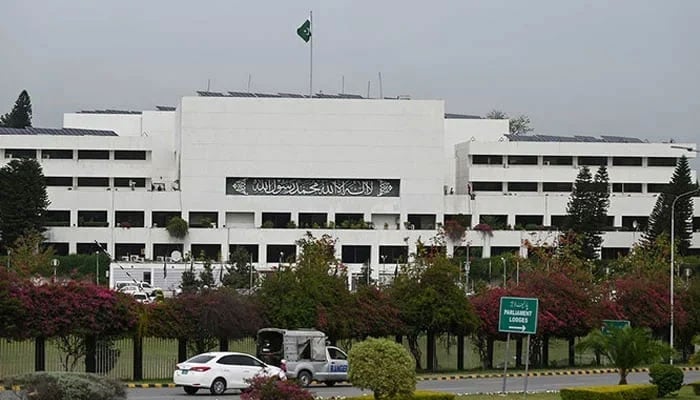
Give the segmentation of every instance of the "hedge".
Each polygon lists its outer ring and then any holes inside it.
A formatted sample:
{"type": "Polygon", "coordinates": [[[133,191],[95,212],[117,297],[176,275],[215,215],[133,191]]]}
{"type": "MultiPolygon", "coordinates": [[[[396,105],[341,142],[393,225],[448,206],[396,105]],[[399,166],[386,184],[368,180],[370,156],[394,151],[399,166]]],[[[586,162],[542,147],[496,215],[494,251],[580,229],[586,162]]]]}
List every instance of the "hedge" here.
{"type": "Polygon", "coordinates": [[[560,393],[562,400],[651,400],[657,398],[658,390],[657,386],[652,384],[636,384],[632,385],[589,386],[570,388],[565,388],[561,389],[560,393]]]}
{"type": "MultiPolygon", "coordinates": [[[[418,390],[414,391],[410,397],[404,397],[400,400],[455,400],[456,395],[452,393],[434,391],[418,390]]],[[[365,396],[346,397],[344,400],[367,400],[373,397],[365,395],[365,396]]]]}

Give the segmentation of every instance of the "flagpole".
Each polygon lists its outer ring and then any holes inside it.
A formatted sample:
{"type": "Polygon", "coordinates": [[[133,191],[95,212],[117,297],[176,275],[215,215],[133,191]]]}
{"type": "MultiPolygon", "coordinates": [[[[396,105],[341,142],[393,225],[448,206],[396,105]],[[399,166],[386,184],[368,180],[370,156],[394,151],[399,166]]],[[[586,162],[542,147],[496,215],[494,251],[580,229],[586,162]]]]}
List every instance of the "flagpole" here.
{"type": "Polygon", "coordinates": [[[310,9],[310,14],[309,18],[310,22],[310,34],[311,32],[310,39],[310,65],[309,88],[309,97],[312,98],[313,94],[313,43],[314,31],[313,33],[314,28],[313,21],[312,12],[310,9]]]}

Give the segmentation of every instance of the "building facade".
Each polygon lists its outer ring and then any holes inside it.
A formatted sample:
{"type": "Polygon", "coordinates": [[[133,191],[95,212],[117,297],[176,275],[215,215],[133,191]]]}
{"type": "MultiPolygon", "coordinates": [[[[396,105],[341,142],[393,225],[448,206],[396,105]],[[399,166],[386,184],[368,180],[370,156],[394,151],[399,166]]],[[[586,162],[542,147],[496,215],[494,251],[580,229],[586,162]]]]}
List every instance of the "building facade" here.
{"type": "MultiPolygon", "coordinates": [[[[114,259],[111,280],[124,280],[126,271],[162,287],[174,286],[187,256],[204,256],[220,267],[236,246],[245,247],[258,270],[270,270],[291,261],[298,251],[295,242],[310,230],[316,237],[326,233],[338,239],[337,254],[353,275],[368,263],[375,278],[393,275],[395,266],[415,250],[417,240],[429,244],[443,222],[462,214],[471,227],[484,220],[494,226],[493,236],[470,230],[460,243],[447,242],[447,253],[470,251],[485,258],[514,250],[526,255],[523,242],[552,243],[565,212],[572,184],[581,166],[607,165],[611,186],[610,228],[604,235],[603,258],[625,253],[640,237],[657,196],[669,179],[680,156],[694,157],[696,152],[676,147],[695,148],[695,144],[648,143],[629,138],[595,137],[509,136],[507,120],[490,120],[469,116],[445,114],[442,100],[387,100],[329,96],[260,95],[206,92],[181,98],[177,106],[142,112],[92,111],[65,114],[63,129],[0,130],[0,160],[32,156],[40,161],[47,180],[50,201],[47,240],[59,254],[96,252],[98,242],[114,259]],[[164,226],[175,215],[187,220],[190,228],[184,240],[171,237],[164,226]],[[174,271],[161,280],[163,269],[174,271]]],[[[692,251],[700,251],[700,213],[696,199],[692,251]]]]}

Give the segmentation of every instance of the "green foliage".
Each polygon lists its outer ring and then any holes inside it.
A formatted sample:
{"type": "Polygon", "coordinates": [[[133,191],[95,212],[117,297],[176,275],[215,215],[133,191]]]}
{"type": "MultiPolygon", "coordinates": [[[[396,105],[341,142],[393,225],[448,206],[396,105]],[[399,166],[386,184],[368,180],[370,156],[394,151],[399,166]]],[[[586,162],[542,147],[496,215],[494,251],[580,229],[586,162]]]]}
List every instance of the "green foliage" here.
{"type": "Polygon", "coordinates": [[[250,255],[244,247],[237,246],[234,250],[230,257],[229,264],[227,265],[226,272],[223,274],[222,281],[223,286],[239,289],[248,288],[257,284],[257,277],[254,273],[250,255]]]}
{"type": "MultiPolygon", "coordinates": [[[[697,365],[695,364],[700,364],[700,352],[693,354],[690,359],[690,364],[697,365]]],[[[695,335],[692,340],[692,344],[696,345],[700,345],[700,335],[695,335]]]]}
{"type": "Polygon", "coordinates": [[[7,114],[0,116],[0,126],[5,127],[22,129],[27,127],[31,127],[32,110],[31,99],[26,90],[23,90],[19,95],[12,110],[7,114]]]}
{"type": "MultiPolygon", "coordinates": [[[[409,395],[404,397],[403,400],[456,400],[456,395],[452,393],[444,392],[421,390],[417,390],[409,395]]],[[[347,397],[343,399],[347,400],[367,400],[367,396],[357,396],[353,397],[347,397]]]]}
{"type": "Polygon", "coordinates": [[[696,396],[700,395],[700,382],[692,382],[687,385],[690,386],[693,388],[693,391],[696,396]]]}
{"type": "Polygon", "coordinates": [[[276,377],[272,377],[256,376],[249,382],[251,386],[240,394],[241,400],[313,400],[314,398],[311,392],[299,386],[295,381],[289,380],[280,380],[276,377]]]}
{"type": "MultiPolygon", "coordinates": [[[[652,245],[661,234],[670,235],[671,206],[678,196],[698,188],[692,181],[690,168],[686,157],[682,156],[678,162],[667,189],[659,195],[649,218],[647,230],[644,235],[644,245],[652,245]]],[[[687,254],[690,244],[692,233],[693,200],[691,195],[686,195],[676,201],[674,215],[674,234],[679,254],[683,255],[687,254]]]]}
{"type": "Polygon", "coordinates": [[[72,254],[65,256],[56,256],[52,257],[59,260],[59,266],[57,269],[57,277],[67,276],[79,280],[83,279],[95,281],[96,269],[99,269],[100,277],[100,283],[107,283],[104,272],[108,270],[110,265],[110,257],[101,251],[99,255],[91,254],[72,254]]]}
{"type": "Polygon", "coordinates": [[[10,248],[12,255],[12,268],[24,277],[33,277],[37,275],[45,277],[51,276],[53,272],[53,268],[50,261],[53,257],[53,248],[48,248],[42,249],[43,236],[35,231],[26,231],[23,235],[18,238],[10,248]]]}
{"type": "Polygon", "coordinates": [[[295,265],[283,266],[281,270],[269,275],[263,280],[257,293],[263,306],[265,316],[271,325],[282,328],[315,327],[322,330],[331,338],[342,338],[348,335],[345,318],[341,317],[345,315],[350,294],[347,288],[345,271],[335,257],[335,240],[327,235],[317,238],[309,232],[297,242],[301,252],[295,265]]]}
{"type": "Polygon", "coordinates": [[[37,392],[30,397],[34,400],[115,400],[126,399],[126,392],[123,384],[110,378],[94,374],[67,372],[37,372],[9,378],[9,385],[21,385],[27,393],[37,392]]]}
{"type": "Polygon", "coordinates": [[[631,385],[605,386],[587,386],[571,388],[564,388],[560,390],[561,400],[649,400],[657,398],[657,386],[650,384],[635,384],[631,385]]]}
{"type": "Polygon", "coordinates": [[[620,379],[619,384],[624,385],[627,383],[626,378],[630,370],[644,363],[650,363],[655,362],[665,357],[670,356],[671,350],[667,344],[653,339],[648,329],[626,327],[621,329],[615,328],[610,329],[608,334],[604,335],[598,335],[594,334],[581,341],[579,345],[581,349],[589,348],[602,350],[602,354],[611,362],[614,367],[618,369],[620,379]]]}
{"type": "Polygon", "coordinates": [[[572,231],[581,237],[581,246],[577,253],[580,259],[595,259],[602,243],[602,230],[607,223],[607,212],[609,205],[609,198],[608,175],[605,167],[601,166],[596,173],[595,177],[592,177],[589,168],[584,165],[577,176],[567,207],[567,217],[564,227],[566,231],[572,231]]]}
{"type": "Polygon", "coordinates": [[[198,279],[197,284],[200,290],[203,289],[211,289],[215,287],[215,280],[213,274],[212,264],[208,260],[204,262],[202,271],[200,271],[198,279]]]}
{"type": "Polygon", "coordinates": [[[182,239],[187,235],[188,231],[188,223],[180,217],[176,216],[169,220],[166,226],[166,229],[170,235],[175,238],[182,239]]]}
{"type": "Polygon", "coordinates": [[[487,119],[509,119],[509,132],[515,135],[526,134],[534,130],[530,126],[530,118],[526,115],[522,114],[516,117],[509,117],[505,112],[498,110],[491,110],[486,116],[487,119]]]}
{"type": "Polygon", "coordinates": [[[349,367],[348,378],[354,386],[364,389],[369,389],[373,391],[375,400],[386,399],[393,399],[399,396],[409,396],[415,389],[416,382],[415,363],[412,357],[402,345],[386,339],[376,339],[372,338],[354,345],[348,355],[348,361],[349,367]]]}
{"type": "Polygon", "coordinates": [[[14,159],[0,169],[0,187],[3,188],[0,198],[0,234],[3,238],[0,242],[0,248],[6,248],[14,244],[17,239],[24,234],[32,231],[40,233],[44,231],[47,208],[49,203],[45,180],[40,164],[34,159],[14,159]]]}
{"type": "Polygon", "coordinates": [[[672,365],[662,364],[654,364],[649,369],[650,382],[658,387],[658,398],[665,397],[669,394],[679,391],[683,384],[684,374],[681,369],[672,365]]]}
{"type": "Polygon", "coordinates": [[[199,286],[198,281],[192,267],[182,272],[181,278],[181,282],[179,286],[183,293],[190,293],[199,291],[199,286]]]}

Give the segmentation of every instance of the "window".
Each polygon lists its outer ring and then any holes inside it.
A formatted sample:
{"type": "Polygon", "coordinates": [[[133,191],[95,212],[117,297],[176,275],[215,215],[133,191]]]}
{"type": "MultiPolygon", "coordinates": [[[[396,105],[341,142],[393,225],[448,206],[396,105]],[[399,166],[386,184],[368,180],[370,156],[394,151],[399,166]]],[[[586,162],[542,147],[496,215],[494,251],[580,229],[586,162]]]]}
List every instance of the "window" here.
{"type": "Polygon", "coordinates": [[[543,215],[516,215],[515,219],[516,229],[536,230],[542,227],[543,223],[543,215]]]}
{"type": "Polygon", "coordinates": [[[146,151],[133,151],[119,150],[115,150],[114,155],[114,160],[146,160],[146,151]]]}
{"type": "Polygon", "coordinates": [[[628,253],[629,255],[630,248],[622,248],[606,247],[601,248],[601,259],[606,260],[610,260],[615,259],[626,256],[628,253]]]}
{"type": "Polygon", "coordinates": [[[78,187],[109,187],[109,178],[105,177],[78,177],[77,181],[78,187]]]}
{"type": "Polygon", "coordinates": [[[41,151],[43,159],[73,159],[73,150],[57,150],[45,149],[41,151]]]}
{"type": "Polygon", "coordinates": [[[543,182],[543,192],[571,192],[573,185],[571,182],[543,182]]]}
{"type": "Polygon", "coordinates": [[[449,221],[455,221],[465,228],[469,229],[470,226],[471,228],[471,215],[457,214],[456,215],[452,214],[445,214],[444,217],[444,222],[445,226],[449,221]]]}
{"type": "Polygon", "coordinates": [[[503,187],[502,186],[502,182],[472,182],[472,190],[475,191],[502,191],[503,187]]]}
{"type": "Polygon", "coordinates": [[[667,183],[650,183],[648,184],[647,185],[647,192],[652,193],[663,193],[667,191],[668,189],[669,184],[667,183]]]}
{"type": "Polygon", "coordinates": [[[573,157],[571,156],[543,156],[543,165],[573,165],[573,157]]]}
{"type": "Polygon", "coordinates": [[[493,257],[506,254],[511,254],[518,255],[519,251],[518,247],[496,246],[491,247],[491,256],[493,257]]]}
{"type": "Polygon", "coordinates": [[[266,246],[266,258],[268,263],[283,262],[294,262],[296,255],[296,245],[271,244],[266,246]]]}
{"type": "Polygon", "coordinates": [[[153,243],[153,257],[156,261],[160,257],[171,257],[171,255],[174,251],[178,251],[182,256],[183,252],[183,244],[173,243],[153,243]]]}
{"type": "Polygon", "coordinates": [[[341,351],[335,348],[329,347],[328,350],[329,355],[330,359],[335,360],[345,360],[347,359],[347,355],[341,351]]]}
{"type": "Polygon", "coordinates": [[[58,186],[63,187],[69,187],[73,186],[73,178],[71,177],[46,177],[45,179],[47,187],[54,187],[58,186]]]}
{"type": "Polygon", "coordinates": [[[559,229],[563,229],[566,223],[567,216],[565,215],[552,215],[550,224],[551,224],[552,228],[559,229]]]}
{"type": "Polygon", "coordinates": [[[324,228],[327,222],[327,213],[299,213],[299,228],[311,228],[315,229],[324,228]]]}
{"type": "Polygon", "coordinates": [[[362,264],[370,262],[371,252],[371,246],[367,245],[343,245],[342,248],[342,256],[341,258],[343,263],[354,264],[362,264]]]}
{"type": "Polygon", "coordinates": [[[537,192],[538,190],[537,186],[538,186],[537,182],[508,182],[508,191],[513,192],[537,192]]]}
{"type": "Polygon", "coordinates": [[[143,277],[142,281],[147,283],[152,284],[152,279],[151,272],[149,271],[144,271],[143,273],[143,277]]]}
{"type": "Polygon", "coordinates": [[[675,167],[677,162],[677,159],[672,157],[649,157],[647,163],[648,167],[675,167]]]}
{"type": "Polygon", "coordinates": [[[507,221],[507,215],[487,215],[483,214],[485,215],[480,215],[479,222],[481,224],[486,224],[490,226],[494,230],[505,230],[508,224],[507,221]]]}
{"type": "Polygon", "coordinates": [[[37,159],[37,153],[35,149],[5,149],[5,158],[30,159],[37,159]]]}
{"type": "Polygon", "coordinates": [[[512,155],[508,155],[508,164],[511,165],[537,165],[538,163],[538,157],[536,156],[513,155],[512,155]]]}
{"type": "Polygon", "coordinates": [[[61,242],[45,242],[42,244],[42,248],[47,249],[52,247],[54,251],[54,255],[59,256],[67,256],[69,253],[69,243],[61,242]]]}
{"type": "Polygon", "coordinates": [[[633,231],[646,231],[647,226],[648,222],[648,216],[622,216],[622,226],[628,230],[633,231]]]}
{"type": "Polygon", "coordinates": [[[503,156],[499,155],[472,155],[472,165],[503,165],[503,156]]]}
{"type": "Polygon", "coordinates": [[[119,227],[127,228],[136,227],[144,227],[144,211],[115,211],[115,224],[119,227]]]}
{"type": "Polygon", "coordinates": [[[146,178],[132,178],[118,177],[114,177],[114,186],[117,187],[131,187],[131,186],[135,187],[144,188],[146,185],[146,178]]]}
{"type": "Polygon", "coordinates": [[[434,214],[408,214],[407,218],[410,225],[411,229],[422,230],[431,230],[435,229],[436,215],[434,214]]]}
{"type": "Polygon", "coordinates": [[[613,166],[642,166],[642,158],[640,157],[613,157],[613,161],[612,162],[613,166]]]}
{"type": "Polygon", "coordinates": [[[99,247],[95,242],[88,242],[86,243],[77,243],[76,253],[85,255],[90,254],[94,255],[97,252],[101,252],[101,249],[106,249],[107,243],[100,243],[99,247]]]}
{"type": "Polygon", "coordinates": [[[615,193],[642,193],[642,183],[612,183],[612,191],[615,193]]]}
{"type": "Polygon", "coordinates": [[[406,262],[408,258],[408,246],[379,246],[379,257],[382,263],[387,263],[392,264],[397,263],[406,262]]]}
{"type": "Polygon", "coordinates": [[[358,213],[339,213],[335,215],[335,227],[342,229],[350,229],[354,227],[361,226],[364,222],[364,214],[358,213]]]}
{"type": "Polygon", "coordinates": [[[186,361],[186,362],[190,363],[203,364],[208,362],[214,358],[214,356],[204,355],[198,355],[186,361]]]}
{"type": "Polygon", "coordinates": [[[166,227],[168,223],[172,218],[177,217],[181,217],[181,211],[152,211],[152,221],[153,227],[166,227]]]}
{"type": "Polygon", "coordinates": [[[105,150],[78,150],[78,159],[91,160],[109,160],[109,151],[105,150]]]}
{"type": "Polygon", "coordinates": [[[607,166],[607,157],[584,156],[578,157],[579,165],[584,166],[607,166]]]}
{"type": "Polygon", "coordinates": [[[693,217],[692,224],[692,228],[693,232],[700,232],[700,217],[693,217]]]}
{"type": "Polygon", "coordinates": [[[218,226],[218,213],[216,212],[191,211],[189,214],[189,226],[195,228],[212,228],[218,226]]]}
{"type": "Polygon", "coordinates": [[[216,363],[229,365],[248,366],[253,366],[258,367],[262,366],[260,362],[253,358],[248,356],[242,355],[231,355],[223,357],[216,363]]]}
{"type": "Polygon", "coordinates": [[[220,244],[191,244],[191,253],[195,260],[205,261],[208,260],[221,260],[221,248],[220,244]]]}
{"type": "Polygon", "coordinates": [[[47,212],[45,224],[48,227],[70,227],[70,210],[48,210],[47,212]]]}
{"type": "Polygon", "coordinates": [[[291,213],[262,213],[262,228],[287,228],[291,221],[291,213]]]}
{"type": "Polygon", "coordinates": [[[259,245],[255,244],[229,244],[229,261],[233,254],[240,248],[246,251],[248,255],[249,261],[252,256],[252,262],[256,264],[259,260],[259,256],[258,253],[259,249],[259,245]]]}
{"type": "Polygon", "coordinates": [[[78,210],[78,227],[105,227],[109,226],[107,219],[107,211],[82,211],[78,210]]]}
{"type": "Polygon", "coordinates": [[[135,256],[140,258],[145,256],[145,243],[115,243],[115,258],[118,260],[122,259],[126,257],[130,258],[131,256],[135,256]]]}

